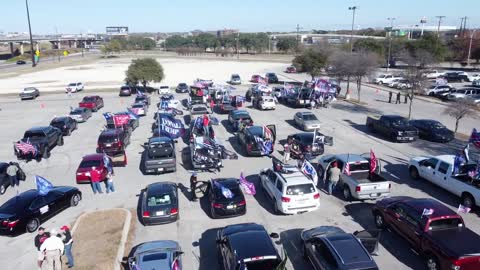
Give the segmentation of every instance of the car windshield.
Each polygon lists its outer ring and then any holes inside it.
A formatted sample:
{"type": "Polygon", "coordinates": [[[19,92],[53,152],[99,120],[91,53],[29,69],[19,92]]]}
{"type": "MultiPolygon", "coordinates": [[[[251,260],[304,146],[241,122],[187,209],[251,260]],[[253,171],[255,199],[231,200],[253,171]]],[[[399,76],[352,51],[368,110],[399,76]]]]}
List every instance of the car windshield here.
{"type": "Polygon", "coordinates": [[[76,86],[78,84],[74,83],[71,83],[67,86],[76,86]]]}
{"type": "Polygon", "coordinates": [[[356,162],[354,163],[349,163],[350,171],[350,172],[361,171],[368,171],[370,168],[370,166],[368,162],[356,162]]]}
{"type": "Polygon", "coordinates": [[[143,108],[145,107],[141,104],[136,104],[132,105],[132,108],[143,108]]]}
{"type": "MultiPolygon", "coordinates": [[[[275,269],[280,263],[280,261],[276,259],[266,259],[268,260],[252,261],[245,263],[245,268],[242,269],[255,270],[275,269]]],[[[243,268],[239,268],[239,270],[241,269],[243,268]]]]}
{"type": "Polygon", "coordinates": [[[240,79],[239,75],[232,75],[232,79],[240,79]]]}
{"type": "Polygon", "coordinates": [[[113,143],[118,141],[118,138],[114,135],[102,135],[101,137],[100,135],[99,142],[104,143],[113,143]]]}
{"type": "Polygon", "coordinates": [[[241,113],[235,113],[233,116],[234,119],[244,119],[248,118],[249,120],[250,116],[248,113],[249,112],[243,112],[241,113]]]}
{"type": "Polygon", "coordinates": [[[170,193],[164,193],[166,194],[162,194],[150,195],[147,199],[147,206],[151,207],[167,205],[170,205],[174,196],[170,193]]]}
{"type": "Polygon", "coordinates": [[[303,114],[303,120],[307,121],[310,120],[318,120],[316,116],[313,114],[303,114]]]}
{"type": "Polygon", "coordinates": [[[310,184],[303,184],[288,186],[286,192],[287,195],[300,195],[313,193],[316,191],[314,185],[309,183],[310,184]]]}
{"type": "Polygon", "coordinates": [[[128,86],[123,86],[122,85],[121,90],[130,90],[130,87],[128,86]]]}
{"type": "Polygon", "coordinates": [[[463,223],[461,219],[457,218],[445,218],[447,219],[442,219],[431,221],[430,225],[429,226],[429,230],[433,231],[447,229],[457,228],[463,226],[463,223]]]}
{"type": "Polygon", "coordinates": [[[81,109],[76,109],[72,111],[69,113],[73,115],[82,114],[83,112],[83,110],[81,109]]]}
{"type": "Polygon", "coordinates": [[[438,122],[433,122],[430,124],[433,129],[442,129],[446,128],[444,125],[438,122]]]}
{"type": "Polygon", "coordinates": [[[203,112],[201,111],[205,112],[208,110],[204,107],[194,107],[193,106],[192,111],[197,112],[203,112]]]}
{"type": "Polygon", "coordinates": [[[403,127],[408,126],[408,121],[406,119],[400,118],[394,118],[396,119],[392,119],[391,122],[392,126],[397,127],[403,127]]]}
{"type": "MultiPolygon", "coordinates": [[[[238,186],[236,187],[225,187],[227,188],[232,192],[233,196],[233,198],[230,198],[233,200],[237,198],[241,197],[242,193],[239,187],[238,186]]],[[[220,190],[217,186],[214,190],[215,197],[218,198],[222,199],[226,199],[226,197],[222,194],[221,189],[220,190]]]]}
{"type": "Polygon", "coordinates": [[[45,134],[43,132],[31,131],[27,131],[24,136],[24,138],[28,138],[32,139],[41,138],[45,137],[45,134]]]}
{"type": "Polygon", "coordinates": [[[82,168],[83,168],[100,167],[101,163],[101,161],[99,160],[84,160],[80,163],[79,167],[82,168]]]}
{"type": "Polygon", "coordinates": [[[165,253],[154,253],[152,254],[148,254],[143,256],[142,261],[142,262],[146,262],[155,261],[163,260],[167,259],[167,254],[165,253]]]}
{"type": "Polygon", "coordinates": [[[84,97],[83,100],[83,102],[94,102],[95,100],[95,98],[93,97],[84,97]]]}
{"type": "Polygon", "coordinates": [[[25,88],[24,91],[33,91],[36,89],[31,87],[29,88],[25,88]]]}
{"type": "Polygon", "coordinates": [[[51,125],[61,125],[65,124],[66,120],[65,118],[56,118],[51,121],[51,125]]]}
{"type": "Polygon", "coordinates": [[[188,86],[187,85],[186,83],[179,83],[178,87],[184,88],[188,86]]]}

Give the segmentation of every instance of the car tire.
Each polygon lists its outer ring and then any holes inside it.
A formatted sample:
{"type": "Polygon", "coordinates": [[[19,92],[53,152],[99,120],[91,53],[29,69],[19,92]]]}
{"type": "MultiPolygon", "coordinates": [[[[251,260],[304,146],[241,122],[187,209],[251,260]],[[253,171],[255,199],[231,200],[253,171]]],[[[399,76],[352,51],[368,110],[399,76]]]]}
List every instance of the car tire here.
{"type": "Polygon", "coordinates": [[[48,149],[48,145],[44,150],[43,155],[42,153],[42,157],[46,159],[50,158],[51,154],[50,150],[48,149]]]}
{"type": "Polygon", "coordinates": [[[273,212],[275,215],[279,215],[281,214],[277,206],[275,199],[273,200],[272,201],[272,206],[273,212]]]}
{"type": "Polygon", "coordinates": [[[38,228],[40,224],[40,222],[37,218],[33,218],[28,221],[26,225],[26,230],[28,233],[32,233],[36,231],[38,228]]]}
{"type": "Polygon", "coordinates": [[[65,135],[66,136],[70,136],[72,132],[71,128],[70,130],[69,128],[67,132],[65,135]]]}
{"type": "Polygon", "coordinates": [[[350,189],[347,185],[344,185],[343,189],[343,193],[342,193],[345,200],[347,201],[351,201],[352,199],[352,197],[350,189]]]}
{"type": "Polygon", "coordinates": [[[217,219],[217,216],[214,211],[212,205],[210,208],[210,217],[213,219],[217,219]]]}
{"type": "Polygon", "coordinates": [[[471,209],[475,206],[475,200],[472,195],[468,194],[470,193],[466,193],[461,196],[462,205],[471,209]]]}
{"type": "Polygon", "coordinates": [[[0,195],[3,195],[6,191],[7,187],[4,185],[0,185],[0,195]]]}
{"type": "Polygon", "coordinates": [[[374,222],[377,228],[380,229],[384,229],[386,227],[384,218],[382,214],[378,212],[374,212],[373,217],[374,215],[374,222]]]}
{"type": "Polygon", "coordinates": [[[57,142],[57,146],[63,146],[64,144],[63,136],[60,136],[57,142]]]}
{"type": "Polygon", "coordinates": [[[426,268],[429,270],[440,270],[440,266],[438,260],[434,255],[430,254],[429,253],[426,257],[426,262],[425,260],[426,266],[426,268]]]}
{"type": "Polygon", "coordinates": [[[419,180],[420,178],[420,176],[417,168],[413,166],[410,166],[409,170],[409,174],[411,178],[415,180],[419,180]]]}
{"type": "Polygon", "coordinates": [[[79,194],[75,194],[71,197],[70,202],[70,206],[73,207],[77,206],[81,199],[80,195],[79,194]]]}

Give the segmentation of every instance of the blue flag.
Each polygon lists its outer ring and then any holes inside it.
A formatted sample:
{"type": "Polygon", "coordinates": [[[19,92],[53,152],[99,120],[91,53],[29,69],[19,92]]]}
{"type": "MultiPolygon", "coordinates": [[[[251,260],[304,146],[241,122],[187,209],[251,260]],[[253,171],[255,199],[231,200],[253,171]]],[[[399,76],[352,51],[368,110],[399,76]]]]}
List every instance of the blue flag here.
{"type": "Polygon", "coordinates": [[[221,192],[224,197],[230,199],[234,197],[234,196],[231,190],[220,184],[219,182],[215,181],[212,180],[213,184],[222,190],[221,191],[221,192]]]}
{"type": "Polygon", "coordinates": [[[127,112],[130,118],[134,120],[138,119],[138,116],[129,109],[127,109],[127,112]]]}
{"type": "Polygon", "coordinates": [[[184,132],[185,132],[185,128],[183,124],[180,119],[175,119],[172,115],[166,114],[160,114],[159,120],[158,118],[159,124],[159,134],[161,134],[167,136],[172,139],[178,138],[182,136],[183,136],[184,132]]]}
{"type": "Polygon", "coordinates": [[[310,177],[313,181],[315,185],[316,186],[318,182],[318,176],[316,171],[312,164],[309,161],[305,160],[302,165],[301,170],[305,175],[310,177]]]}
{"type": "Polygon", "coordinates": [[[168,100],[162,100],[160,104],[160,109],[168,109],[168,104],[169,104],[168,100]]]}
{"type": "Polygon", "coordinates": [[[460,166],[465,163],[465,159],[459,154],[457,154],[454,159],[453,170],[453,174],[458,174],[460,171],[460,166]]]}
{"type": "Polygon", "coordinates": [[[43,196],[47,194],[48,194],[49,191],[53,189],[53,186],[51,182],[40,176],[35,176],[37,188],[38,193],[43,196]]]}
{"type": "Polygon", "coordinates": [[[114,115],[112,114],[114,113],[108,112],[104,113],[103,112],[103,116],[105,119],[107,121],[112,118],[113,118],[114,115]]]}

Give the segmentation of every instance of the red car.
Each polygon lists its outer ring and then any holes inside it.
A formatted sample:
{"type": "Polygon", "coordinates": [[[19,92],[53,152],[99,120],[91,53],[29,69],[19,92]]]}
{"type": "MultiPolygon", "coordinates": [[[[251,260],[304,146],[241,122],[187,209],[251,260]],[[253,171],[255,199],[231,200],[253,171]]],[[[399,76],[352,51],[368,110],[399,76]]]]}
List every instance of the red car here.
{"type": "Polygon", "coordinates": [[[92,110],[94,112],[98,111],[100,108],[104,107],[104,105],[103,98],[99,96],[85,96],[81,102],[79,103],[79,107],[87,108],[92,110]]]}
{"type": "Polygon", "coordinates": [[[466,227],[464,221],[460,215],[446,206],[435,200],[431,199],[419,199],[403,196],[399,197],[392,197],[378,201],[372,209],[375,223],[378,228],[383,228],[388,227],[393,231],[406,240],[417,253],[423,255],[426,259],[425,263],[426,269],[437,270],[476,270],[480,268],[480,236],[466,227]]]}
{"type": "Polygon", "coordinates": [[[92,155],[87,155],[83,157],[81,162],[77,170],[76,175],[76,180],[77,184],[87,183],[91,183],[90,175],[91,171],[95,168],[101,172],[102,179],[106,179],[108,172],[107,168],[104,161],[104,154],[90,154],[92,155]]]}
{"type": "Polygon", "coordinates": [[[262,80],[266,81],[265,80],[261,75],[252,75],[251,80],[249,80],[253,83],[258,83],[262,80]]]}
{"type": "Polygon", "coordinates": [[[297,73],[297,71],[295,67],[294,66],[291,66],[287,67],[285,72],[288,73],[297,73]]]}

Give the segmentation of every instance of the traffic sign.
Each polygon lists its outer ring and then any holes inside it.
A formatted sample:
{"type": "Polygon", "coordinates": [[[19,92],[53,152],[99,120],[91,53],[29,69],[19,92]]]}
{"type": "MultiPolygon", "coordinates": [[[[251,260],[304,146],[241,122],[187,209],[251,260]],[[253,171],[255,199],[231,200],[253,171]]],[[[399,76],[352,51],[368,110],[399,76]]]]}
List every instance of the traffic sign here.
{"type": "Polygon", "coordinates": [[[68,56],[69,52],[68,54],[68,51],[65,50],[63,53],[64,56],[68,56]]]}

